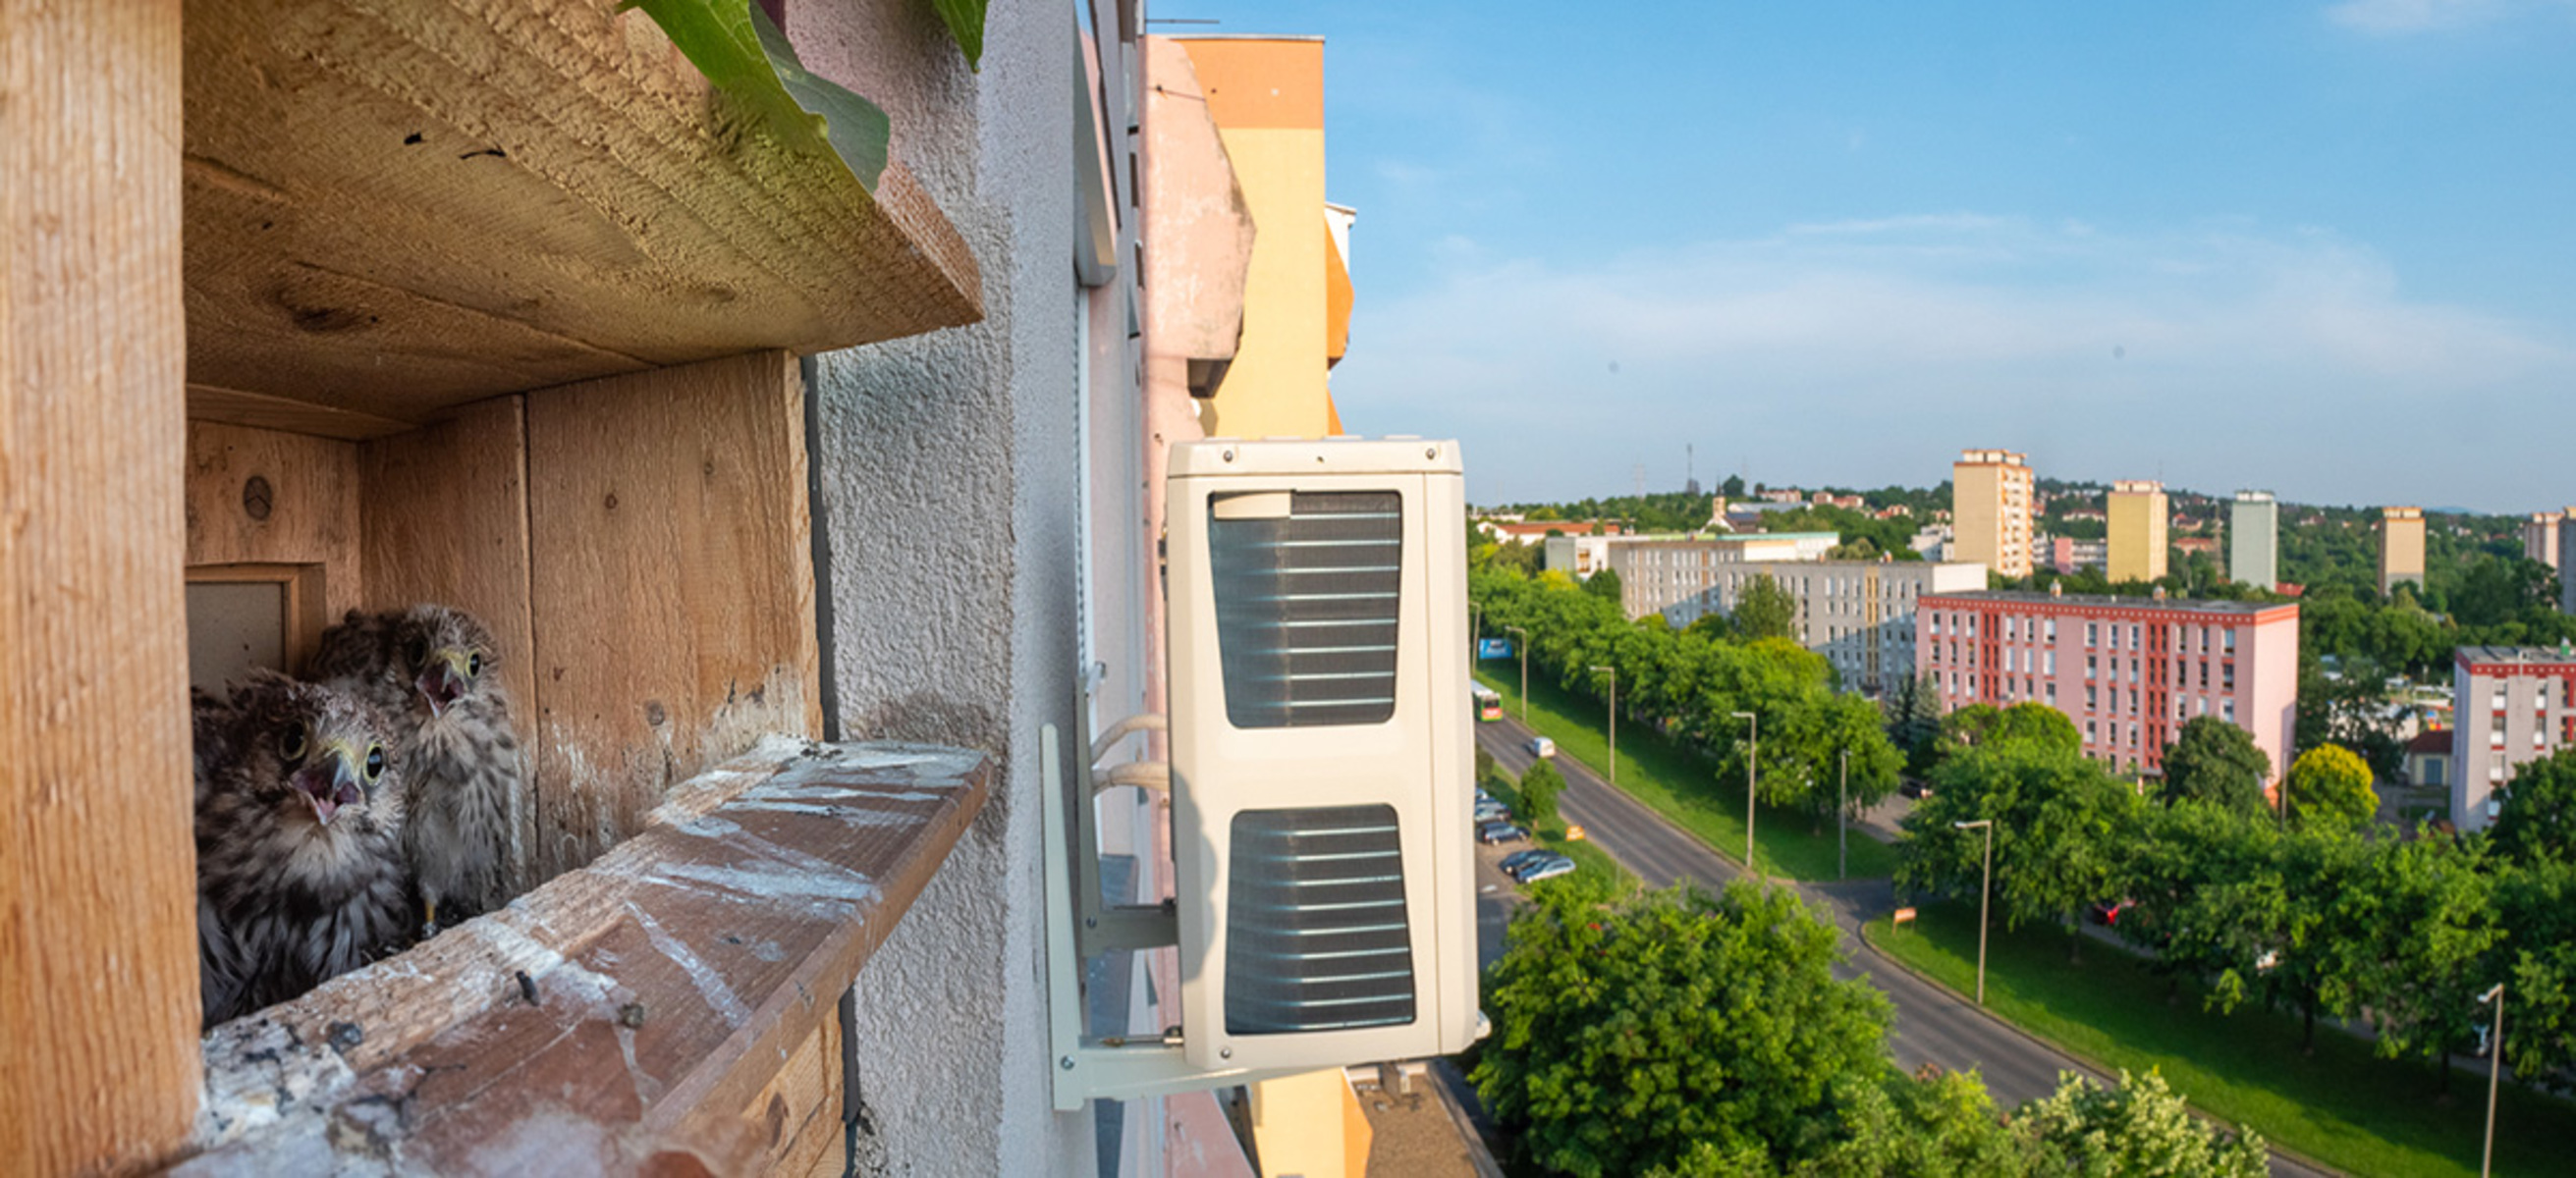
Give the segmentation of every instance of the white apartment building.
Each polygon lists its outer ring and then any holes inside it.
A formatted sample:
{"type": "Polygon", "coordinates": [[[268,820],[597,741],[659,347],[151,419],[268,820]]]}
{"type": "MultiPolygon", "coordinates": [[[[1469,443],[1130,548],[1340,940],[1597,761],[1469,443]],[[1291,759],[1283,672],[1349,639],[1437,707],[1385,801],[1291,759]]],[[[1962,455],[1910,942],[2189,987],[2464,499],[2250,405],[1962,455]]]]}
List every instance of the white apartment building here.
{"type": "Polygon", "coordinates": [[[2462,647],[2455,654],[2454,715],[2450,809],[2453,823],[2462,832],[2487,829],[2498,813],[2502,796],[2518,766],[2576,742],[2576,652],[2565,647],[2462,647]]]}
{"type": "Polygon", "coordinates": [[[1656,610],[1674,627],[1684,627],[1709,614],[1731,614],[1745,589],[1755,577],[1768,576],[1797,603],[1797,637],[1801,645],[1828,658],[1845,688],[1875,695],[1894,688],[1914,676],[1915,602],[1924,594],[1980,590],[1986,585],[1986,569],[1978,564],[1880,561],[1810,561],[1736,565],[1713,570],[1706,588],[1656,610]]]}
{"type": "Polygon", "coordinates": [[[1841,542],[1838,534],[1831,532],[1751,533],[1711,536],[1662,536],[1614,537],[1606,547],[1604,565],[1620,578],[1623,608],[1632,620],[1657,612],[1711,589],[1722,571],[1745,564],[1818,561],[1841,542]]]}

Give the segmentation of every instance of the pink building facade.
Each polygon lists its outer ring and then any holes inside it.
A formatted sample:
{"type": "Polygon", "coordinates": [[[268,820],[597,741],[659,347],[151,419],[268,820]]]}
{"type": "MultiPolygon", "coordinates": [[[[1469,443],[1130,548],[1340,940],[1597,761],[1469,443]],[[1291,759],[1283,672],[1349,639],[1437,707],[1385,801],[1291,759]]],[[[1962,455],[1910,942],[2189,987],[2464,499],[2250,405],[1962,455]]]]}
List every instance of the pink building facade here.
{"type": "Polygon", "coordinates": [[[2066,715],[2083,739],[2084,753],[2122,769],[2160,774],[2163,751],[2188,719],[2211,714],[2245,729],[2270,760],[2275,783],[2285,774],[2293,748],[2299,631],[2298,605],[1994,591],[1928,595],[1918,602],[1916,667],[1934,680],[1944,713],[1966,705],[2040,702],[2066,715]]]}

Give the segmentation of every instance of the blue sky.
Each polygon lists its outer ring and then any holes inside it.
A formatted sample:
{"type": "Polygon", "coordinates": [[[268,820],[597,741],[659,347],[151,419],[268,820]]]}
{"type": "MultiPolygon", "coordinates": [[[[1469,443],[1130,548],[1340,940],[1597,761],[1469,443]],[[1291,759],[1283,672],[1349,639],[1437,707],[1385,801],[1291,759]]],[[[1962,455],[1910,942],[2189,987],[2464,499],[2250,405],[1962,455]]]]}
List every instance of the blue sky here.
{"type": "Polygon", "coordinates": [[[2576,502],[2576,0],[2356,0],[2344,3],[1717,3],[1604,5],[1398,0],[1285,4],[1166,0],[1149,15],[1221,20],[1154,32],[1319,33],[1326,37],[1329,195],[1360,210],[1352,247],[1359,303],[1335,395],[1354,430],[1462,438],[1476,502],[1625,493],[1642,464],[1650,490],[1679,487],[1689,443],[1704,482],[1739,469],[1774,484],[1932,484],[1961,446],[2022,448],[2044,476],[2152,478],[2207,491],[2267,485],[2291,500],[2528,510],[2576,502]]]}

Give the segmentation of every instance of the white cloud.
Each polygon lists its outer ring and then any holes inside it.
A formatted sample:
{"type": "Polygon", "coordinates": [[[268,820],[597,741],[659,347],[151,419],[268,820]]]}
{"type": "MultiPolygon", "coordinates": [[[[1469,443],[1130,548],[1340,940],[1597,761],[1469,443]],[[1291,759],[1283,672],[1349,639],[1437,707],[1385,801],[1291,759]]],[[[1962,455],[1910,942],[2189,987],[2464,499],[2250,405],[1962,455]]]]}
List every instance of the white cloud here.
{"type": "Polygon", "coordinates": [[[1469,491],[1481,497],[1604,493],[1627,485],[1631,463],[1646,461],[1657,485],[1679,484],[1682,443],[1700,442],[1703,478],[1754,456],[1757,476],[1874,485],[1937,481],[1956,447],[1991,444],[2031,449],[2045,471],[2101,478],[2157,474],[2209,490],[2258,479],[2315,497],[2369,502],[2398,477],[2426,480],[2410,497],[2445,503],[2505,496],[2517,479],[2551,502],[2570,492],[2542,482],[2560,467],[2550,440],[2576,431],[2576,341],[2494,315],[2407,298],[2393,269],[2373,252],[2320,231],[2265,234],[2239,223],[2152,236],[1960,213],[1797,226],[1769,239],[1707,243],[1567,268],[1525,259],[1464,266],[1410,297],[1362,298],[1352,352],[1334,376],[1345,418],[1364,431],[1460,435],[1479,458],[1469,491]]]}

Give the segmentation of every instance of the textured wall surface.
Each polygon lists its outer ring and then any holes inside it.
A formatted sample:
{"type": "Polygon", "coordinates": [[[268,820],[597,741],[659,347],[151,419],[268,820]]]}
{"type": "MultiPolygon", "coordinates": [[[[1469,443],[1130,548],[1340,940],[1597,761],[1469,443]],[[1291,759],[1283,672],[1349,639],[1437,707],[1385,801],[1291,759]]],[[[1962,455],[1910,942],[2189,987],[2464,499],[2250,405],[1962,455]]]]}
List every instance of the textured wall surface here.
{"type": "Polygon", "coordinates": [[[1036,730],[1050,720],[1070,731],[1075,667],[1077,290],[1073,281],[1072,26],[1059,9],[994,7],[980,72],[971,72],[924,5],[869,0],[849,5],[790,6],[790,32],[807,64],[883,104],[894,122],[894,148],[967,238],[984,273],[985,323],[820,357],[818,450],[832,565],[821,587],[833,610],[833,675],[842,730],[849,739],[923,739],[992,750],[1007,777],[968,836],[859,980],[855,1033],[860,1174],[1089,1173],[1097,1161],[1089,1114],[1053,1115],[1048,1092],[1036,730]]]}

